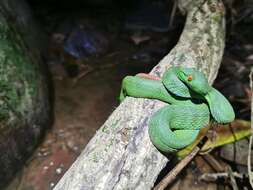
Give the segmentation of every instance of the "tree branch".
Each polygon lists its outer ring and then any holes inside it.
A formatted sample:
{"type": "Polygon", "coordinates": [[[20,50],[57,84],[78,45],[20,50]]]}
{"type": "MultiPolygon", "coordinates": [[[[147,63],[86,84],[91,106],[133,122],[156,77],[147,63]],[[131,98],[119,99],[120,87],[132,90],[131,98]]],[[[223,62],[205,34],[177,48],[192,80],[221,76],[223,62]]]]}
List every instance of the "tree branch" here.
{"type": "MultiPolygon", "coordinates": [[[[157,150],[152,144],[149,139],[148,132],[148,120],[152,114],[165,105],[165,103],[155,100],[136,98],[129,97],[114,111],[108,119],[91,140],[79,157],[56,186],[54,190],[99,189],[151,189],[160,171],[169,160],[157,150]]],[[[158,65],[150,73],[160,77],[168,67],[179,65],[187,67],[194,67],[205,73],[211,85],[216,77],[223,54],[224,44],[224,8],[222,2],[217,0],[194,0],[190,1],[180,0],[179,5],[181,9],[187,12],[187,18],[184,30],[178,43],[170,53],[162,59],[158,65]]]]}

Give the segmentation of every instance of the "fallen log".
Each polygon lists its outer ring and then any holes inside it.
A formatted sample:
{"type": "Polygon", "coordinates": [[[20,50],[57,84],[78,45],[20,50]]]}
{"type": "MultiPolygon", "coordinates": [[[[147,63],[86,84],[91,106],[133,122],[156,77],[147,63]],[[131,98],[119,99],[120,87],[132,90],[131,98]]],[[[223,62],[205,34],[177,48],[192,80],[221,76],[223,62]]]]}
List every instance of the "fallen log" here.
{"type": "MultiPolygon", "coordinates": [[[[156,149],[149,140],[147,125],[150,116],[166,104],[157,100],[153,100],[129,97],[115,110],[90,141],[76,161],[59,182],[54,189],[58,190],[101,189],[105,190],[114,189],[151,189],[155,182],[159,173],[169,160],[156,149]]],[[[195,67],[204,73],[207,77],[210,84],[212,84],[217,75],[223,54],[225,33],[224,13],[225,11],[222,2],[218,0],[179,0],[178,4],[181,11],[187,12],[187,18],[183,32],[177,44],[168,55],[163,58],[159,63],[151,72],[151,74],[161,77],[165,70],[172,66],[176,66],[195,67]]]]}

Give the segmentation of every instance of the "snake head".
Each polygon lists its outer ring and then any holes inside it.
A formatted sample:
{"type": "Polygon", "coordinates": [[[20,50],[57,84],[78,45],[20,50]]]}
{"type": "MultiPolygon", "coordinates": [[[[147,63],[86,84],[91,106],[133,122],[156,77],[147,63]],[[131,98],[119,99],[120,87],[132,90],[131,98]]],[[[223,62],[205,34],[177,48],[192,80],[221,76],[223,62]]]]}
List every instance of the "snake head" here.
{"type": "Polygon", "coordinates": [[[207,80],[204,74],[196,69],[194,68],[179,68],[177,72],[177,75],[179,79],[183,82],[193,91],[200,95],[205,96],[211,89],[210,85],[209,85],[207,80]]]}

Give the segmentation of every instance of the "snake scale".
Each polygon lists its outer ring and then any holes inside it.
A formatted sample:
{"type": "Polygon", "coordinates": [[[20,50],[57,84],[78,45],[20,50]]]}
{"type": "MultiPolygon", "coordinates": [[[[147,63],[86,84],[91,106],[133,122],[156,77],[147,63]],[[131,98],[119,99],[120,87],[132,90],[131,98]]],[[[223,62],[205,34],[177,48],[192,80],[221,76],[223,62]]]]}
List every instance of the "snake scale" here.
{"type": "Polygon", "coordinates": [[[234,111],[228,100],[217,90],[209,85],[205,75],[201,72],[194,68],[176,67],[170,67],[164,74],[161,80],[154,80],[138,76],[127,76],[123,79],[120,97],[120,101],[123,101],[126,96],[155,99],[161,100],[170,104],[160,109],[152,115],[149,121],[149,135],[152,142],[158,149],[164,152],[173,152],[181,149],[192,143],[196,138],[201,128],[206,127],[211,118],[218,123],[225,124],[233,121],[235,117],[234,111]]]}

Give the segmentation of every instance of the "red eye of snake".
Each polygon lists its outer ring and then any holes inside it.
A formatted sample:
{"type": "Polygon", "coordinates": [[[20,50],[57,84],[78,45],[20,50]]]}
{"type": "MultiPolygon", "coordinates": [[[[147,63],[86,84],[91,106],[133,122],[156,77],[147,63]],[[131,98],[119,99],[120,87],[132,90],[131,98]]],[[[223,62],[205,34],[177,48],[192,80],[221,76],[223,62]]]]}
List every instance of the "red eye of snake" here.
{"type": "Polygon", "coordinates": [[[188,81],[192,81],[193,80],[193,76],[191,75],[189,75],[187,79],[188,81]]]}

